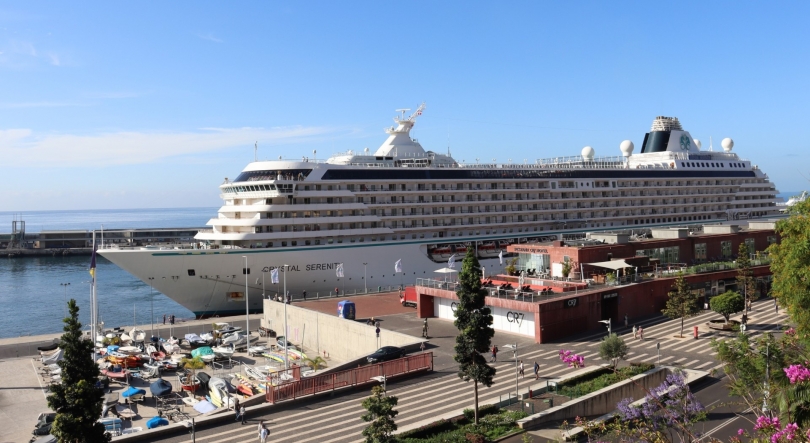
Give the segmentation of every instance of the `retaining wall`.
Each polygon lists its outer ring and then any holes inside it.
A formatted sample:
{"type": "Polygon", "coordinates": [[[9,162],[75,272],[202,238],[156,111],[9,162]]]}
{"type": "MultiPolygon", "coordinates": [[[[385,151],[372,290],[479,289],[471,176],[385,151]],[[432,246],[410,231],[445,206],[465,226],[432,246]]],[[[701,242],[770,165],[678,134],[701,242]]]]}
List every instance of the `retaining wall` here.
{"type": "Polygon", "coordinates": [[[287,335],[293,344],[302,344],[304,348],[314,350],[321,356],[325,350],[334,359],[340,361],[350,361],[372,353],[382,346],[395,346],[415,351],[423,340],[415,337],[381,328],[380,338],[376,338],[375,327],[361,322],[339,318],[335,316],[291,305],[286,305],[288,334],[284,334],[284,304],[269,300],[264,300],[264,312],[261,326],[275,330],[278,335],[287,335]]]}
{"type": "Polygon", "coordinates": [[[647,394],[647,390],[662,385],[670,371],[668,367],[659,367],[597,391],[567,402],[561,405],[530,416],[518,421],[520,427],[527,430],[539,429],[544,424],[551,422],[561,422],[565,420],[569,420],[573,417],[590,417],[603,415],[615,410],[617,402],[626,398],[641,399],[647,394]]]}

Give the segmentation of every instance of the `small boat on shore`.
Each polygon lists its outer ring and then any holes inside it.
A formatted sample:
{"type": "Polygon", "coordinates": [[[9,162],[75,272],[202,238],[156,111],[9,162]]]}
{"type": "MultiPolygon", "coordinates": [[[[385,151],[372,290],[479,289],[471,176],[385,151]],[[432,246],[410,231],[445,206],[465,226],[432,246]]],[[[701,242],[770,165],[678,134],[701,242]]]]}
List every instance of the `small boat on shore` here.
{"type": "Polygon", "coordinates": [[[211,348],[216,358],[227,359],[232,357],[235,351],[234,347],[231,345],[223,345],[221,346],[216,346],[211,348]]]}
{"type": "Polygon", "coordinates": [[[144,342],[146,337],[146,332],[140,329],[134,328],[130,331],[130,336],[133,342],[144,342]]]}

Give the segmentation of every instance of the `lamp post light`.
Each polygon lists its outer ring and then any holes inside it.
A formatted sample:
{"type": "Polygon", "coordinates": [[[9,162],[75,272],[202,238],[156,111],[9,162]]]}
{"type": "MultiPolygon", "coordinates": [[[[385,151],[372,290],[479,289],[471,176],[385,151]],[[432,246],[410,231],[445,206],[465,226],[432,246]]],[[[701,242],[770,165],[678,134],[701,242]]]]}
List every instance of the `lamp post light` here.
{"type": "Polygon", "coordinates": [[[153,282],[155,278],[153,277],[148,277],[148,279],[150,283],[150,330],[151,336],[154,336],[154,327],[153,323],[154,323],[153,300],[153,282]]]}
{"type": "Polygon", "coordinates": [[[287,320],[287,307],[288,299],[287,301],[286,280],[286,276],[287,264],[283,264],[284,270],[283,281],[284,299],[283,298],[284,305],[284,331],[285,353],[285,369],[289,369],[289,363],[288,350],[290,342],[289,340],[287,320]]]}
{"type": "Polygon", "coordinates": [[[660,342],[658,342],[656,343],[657,355],[657,366],[661,367],[660,366],[660,342]]]}
{"type": "Polygon", "coordinates": [[[244,260],[244,268],[243,272],[245,276],[245,289],[246,311],[246,336],[247,346],[249,346],[250,337],[249,320],[249,300],[248,277],[248,270],[249,272],[247,261],[247,256],[241,256],[244,260]]]}
{"type": "Polygon", "coordinates": [[[610,319],[604,320],[600,320],[599,322],[604,324],[607,326],[608,336],[611,334],[611,327],[612,319],[608,318],[610,319]]]}
{"type": "Polygon", "coordinates": [[[64,287],[64,295],[65,307],[64,305],[65,313],[65,317],[67,317],[67,299],[66,295],[67,287],[68,286],[70,285],[69,281],[68,283],[59,283],[61,284],[59,285],[64,287]]]}
{"type": "Polygon", "coordinates": [[[367,267],[367,263],[363,262],[364,268],[364,292],[366,293],[368,292],[367,285],[367,271],[366,273],[367,267]]]}

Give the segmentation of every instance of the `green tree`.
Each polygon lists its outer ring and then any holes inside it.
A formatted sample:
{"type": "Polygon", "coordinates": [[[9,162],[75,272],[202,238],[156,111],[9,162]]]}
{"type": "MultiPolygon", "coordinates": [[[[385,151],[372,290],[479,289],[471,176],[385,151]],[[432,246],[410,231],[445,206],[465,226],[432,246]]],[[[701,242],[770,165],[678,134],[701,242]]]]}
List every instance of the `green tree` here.
{"type": "Polygon", "coordinates": [[[312,358],[305,358],[302,360],[304,364],[308,366],[314,370],[320,369],[322,367],[326,367],[326,360],[319,356],[312,358]]]}
{"type": "Polygon", "coordinates": [[[362,432],[366,443],[386,443],[394,441],[392,433],[397,430],[397,426],[393,420],[399,412],[393,409],[398,403],[398,398],[394,396],[384,396],[385,392],[381,386],[376,386],[372,388],[372,396],[363,400],[362,405],[367,411],[361,418],[366,422],[371,422],[362,432]]]}
{"type": "Polygon", "coordinates": [[[810,335],[810,246],[810,199],[791,207],[791,217],[777,222],[776,231],[780,237],[780,242],[772,244],[768,249],[771,259],[771,270],[773,274],[773,282],[771,293],[786,309],[791,319],[795,323],[799,338],[804,341],[809,341],[810,335]]]}
{"type": "Polygon", "coordinates": [[[570,261],[565,261],[563,264],[562,269],[561,271],[564,278],[568,278],[569,275],[572,269],[572,266],[570,261]]]}
{"type": "Polygon", "coordinates": [[[665,309],[661,310],[663,314],[672,319],[681,319],[680,337],[683,338],[684,322],[685,318],[693,317],[700,312],[699,299],[699,295],[692,292],[690,287],[684,278],[682,274],[679,274],[672,286],[672,290],[668,293],[668,297],[665,309]]]}
{"type": "Polygon", "coordinates": [[[616,369],[619,359],[626,360],[628,352],[628,347],[622,338],[615,333],[612,333],[603,339],[599,347],[599,355],[603,360],[610,361],[614,369],[616,369]]]}
{"type": "Polygon", "coordinates": [[[738,292],[732,291],[726,291],[726,292],[710,299],[710,308],[715,312],[721,315],[725,318],[726,323],[728,323],[730,316],[735,313],[742,311],[745,307],[745,303],[743,297],[738,292]]]}
{"type": "Polygon", "coordinates": [[[756,290],[756,284],[751,267],[750,252],[745,242],[742,242],[739,247],[738,256],[736,262],[738,269],[736,280],[738,290],[742,292],[746,303],[746,313],[747,311],[748,301],[756,301],[759,297],[756,290]]]}
{"type": "Polygon", "coordinates": [[[97,422],[102,413],[103,389],[95,386],[98,381],[99,369],[93,358],[94,346],[92,340],[84,340],[81,331],[82,326],[78,319],[79,308],[72,298],[68,303],[69,316],[63,320],[65,324],[59,346],[64,353],[64,359],[57,363],[61,369],[61,383],[53,386],[47,400],[48,406],[57,413],[51,429],[51,434],[55,436],[59,442],[83,443],[109,442],[110,438],[103,425],[97,422]]]}
{"type": "Polygon", "coordinates": [[[490,348],[491,340],[494,335],[493,320],[490,309],[485,306],[485,293],[481,289],[481,268],[472,248],[468,248],[459,277],[459,285],[456,293],[459,300],[455,313],[456,319],[453,323],[460,331],[456,338],[454,359],[459,365],[458,375],[465,381],[474,381],[474,422],[478,424],[478,384],[480,383],[488,387],[492,385],[494,376],[496,372],[495,368],[488,365],[484,356],[490,348]]]}

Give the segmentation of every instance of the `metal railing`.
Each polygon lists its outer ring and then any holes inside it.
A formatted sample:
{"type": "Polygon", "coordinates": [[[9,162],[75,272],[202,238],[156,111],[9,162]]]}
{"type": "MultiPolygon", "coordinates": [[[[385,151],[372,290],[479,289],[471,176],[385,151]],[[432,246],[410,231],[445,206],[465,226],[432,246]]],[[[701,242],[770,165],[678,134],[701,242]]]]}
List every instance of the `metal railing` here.
{"type": "Polygon", "coordinates": [[[368,384],[378,383],[379,377],[388,379],[420,371],[433,371],[433,355],[431,351],[390,361],[338,372],[319,375],[299,379],[286,383],[270,386],[266,393],[266,401],[274,404],[310,395],[368,384]]]}

